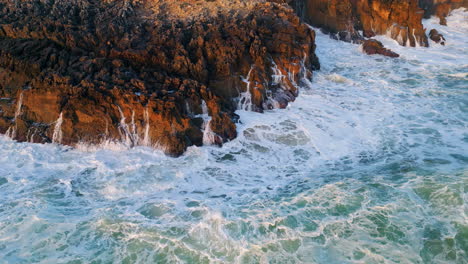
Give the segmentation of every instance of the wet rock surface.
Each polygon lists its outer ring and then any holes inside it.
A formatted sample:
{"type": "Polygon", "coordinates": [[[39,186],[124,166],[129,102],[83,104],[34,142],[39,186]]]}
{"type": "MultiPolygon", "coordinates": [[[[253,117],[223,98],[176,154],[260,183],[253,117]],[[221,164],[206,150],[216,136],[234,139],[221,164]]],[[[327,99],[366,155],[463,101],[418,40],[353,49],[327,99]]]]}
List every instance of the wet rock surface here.
{"type": "MultiPolygon", "coordinates": [[[[467,6],[467,0],[252,0],[186,0],[182,1],[126,0],[93,1],[89,0],[28,0],[22,1],[0,0],[0,131],[17,140],[42,143],[55,142],[68,145],[119,142],[129,146],[143,145],[160,148],[170,155],[179,156],[189,147],[213,144],[220,145],[236,137],[237,109],[261,112],[268,109],[285,107],[298,96],[298,87],[302,77],[311,78],[312,72],[320,67],[315,51],[315,33],[304,22],[310,23],[339,40],[363,44],[365,53],[399,57],[376,40],[365,40],[384,33],[406,46],[428,46],[428,39],[421,22],[422,17],[434,14],[444,18],[452,8],[467,6]]],[[[430,39],[443,44],[443,36],[431,30],[430,39]]]]}
{"type": "Polygon", "coordinates": [[[445,45],[445,39],[443,35],[439,33],[436,29],[432,29],[429,33],[429,35],[430,39],[434,41],[436,43],[443,45],[445,45]]]}
{"type": "Polygon", "coordinates": [[[260,112],[273,107],[284,107],[298,95],[297,85],[302,77],[311,75],[310,71],[320,67],[315,52],[314,31],[300,21],[291,8],[280,4],[258,1],[148,1],[34,0],[20,1],[0,0],[0,131],[19,141],[40,142],[55,142],[70,145],[79,143],[98,144],[108,141],[119,141],[131,146],[142,145],[162,148],[168,154],[176,156],[182,154],[189,145],[220,144],[236,137],[236,116],[233,112],[239,108],[260,112]]]}
{"type": "Polygon", "coordinates": [[[342,40],[350,42],[360,43],[364,40],[359,31],[363,31],[365,36],[369,37],[386,34],[398,41],[400,45],[407,46],[428,46],[427,37],[421,21],[425,11],[419,8],[417,0],[311,0],[289,0],[296,9],[297,13],[313,26],[320,27],[325,33],[329,33],[336,38],[342,40]]]}
{"type": "Polygon", "coordinates": [[[379,41],[372,39],[368,39],[363,42],[362,47],[363,51],[367,54],[370,55],[378,54],[389,57],[393,57],[394,58],[399,57],[399,54],[396,53],[390,50],[385,48],[383,44],[379,41]]]}

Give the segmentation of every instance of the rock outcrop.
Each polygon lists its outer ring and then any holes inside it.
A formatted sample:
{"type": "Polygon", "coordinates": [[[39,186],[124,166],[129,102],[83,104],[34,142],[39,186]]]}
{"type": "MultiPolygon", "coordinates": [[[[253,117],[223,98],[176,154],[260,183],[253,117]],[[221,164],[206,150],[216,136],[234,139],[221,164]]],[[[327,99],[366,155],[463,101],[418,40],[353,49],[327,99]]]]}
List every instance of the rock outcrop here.
{"type": "Polygon", "coordinates": [[[364,36],[369,37],[377,35],[387,34],[404,46],[428,46],[428,41],[421,21],[424,14],[423,10],[419,8],[417,0],[289,0],[285,0],[295,7],[298,14],[313,26],[320,27],[324,32],[329,33],[344,41],[361,43],[364,40],[359,31],[363,31],[364,36]]]}
{"type": "Polygon", "coordinates": [[[436,43],[443,45],[445,45],[445,41],[446,41],[443,35],[439,33],[436,29],[432,29],[429,33],[429,35],[430,39],[434,41],[436,43]]]}
{"type": "Polygon", "coordinates": [[[379,41],[372,39],[368,39],[363,42],[362,47],[363,51],[367,54],[370,55],[379,54],[385,56],[394,58],[399,56],[400,55],[390,50],[385,48],[383,44],[379,41]]]}
{"type": "Polygon", "coordinates": [[[424,9],[424,18],[428,18],[433,15],[439,17],[441,26],[447,24],[446,18],[452,9],[453,10],[462,7],[468,8],[468,0],[419,0],[419,4],[422,9],[424,9]]]}
{"type": "Polygon", "coordinates": [[[275,107],[284,107],[298,95],[297,85],[303,76],[310,77],[311,70],[320,68],[315,52],[314,31],[300,21],[292,9],[284,5],[262,1],[224,0],[201,1],[99,0],[26,0],[22,1],[0,0],[0,131],[19,141],[40,142],[54,142],[70,145],[81,143],[98,144],[108,141],[122,142],[130,146],[140,145],[161,147],[169,154],[176,156],[182,154],[189,145],[220,144],[236,137],[236,109],[259,111],[275,107]]]}

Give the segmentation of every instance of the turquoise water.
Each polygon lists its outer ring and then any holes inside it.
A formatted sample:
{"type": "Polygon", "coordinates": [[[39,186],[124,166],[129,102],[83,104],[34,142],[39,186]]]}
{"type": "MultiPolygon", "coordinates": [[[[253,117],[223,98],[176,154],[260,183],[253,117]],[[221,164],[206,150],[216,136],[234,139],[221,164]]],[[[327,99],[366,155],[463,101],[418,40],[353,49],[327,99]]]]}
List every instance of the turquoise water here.
{"type": "Polygon", "coordinates": [[[286,109],[269,111],[263,114],[240,111],[239,137],[222,148],[212,147],[192,148],[182,157],[174,159],[148,148],[120,149],[111,146],[97,150],[73,149],[61,146],[18,143],[5,138],[0,140],[0,263],[468,263],[468,220],[467,216],[468,180],[468,31],[467,14],[459,10],[449,18],[449,27],[438,26],[435,20],[424,21],[428,29],[435,27],[448,38],[446,47],[434,45],[430,48],[404,48],[384,36],[379,39],[402,56],[398,59],[363,55],[359,46],[332,40],[318,32],[317,44],[323,70],[315,74],[313,82],[302,84],[300,97],[286,109]]]}

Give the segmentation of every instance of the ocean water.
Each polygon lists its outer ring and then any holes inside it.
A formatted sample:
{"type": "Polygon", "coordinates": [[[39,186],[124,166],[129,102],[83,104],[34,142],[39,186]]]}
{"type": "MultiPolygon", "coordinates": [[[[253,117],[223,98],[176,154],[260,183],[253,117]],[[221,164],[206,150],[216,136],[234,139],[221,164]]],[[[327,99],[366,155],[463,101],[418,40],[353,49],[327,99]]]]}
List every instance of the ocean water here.
{"type": "Polygon", "coordinates": [[[240,111],[239,137],[223,147],[193,147],[181,158],[166,158],[161,152],[142,147],[127,150],[112,148],[81,150],[52,144],[44,145],[14,142],[3,136],[0,141],[0,263],[287,263],[468,263],[468,13],[458,9],[448,20],[448,27],[439,26],[435,18],[424,22],[428,29],[437,28],[447,39],[446,46],[432,44],[430,48],[405,48],[386,37],[378,37],[384,44],[401,55],[398,59],[364,55],[358,45],[335,41],[317,32],[317,52],[323,69],[315,74],[313,82],[303,84],[299,98],[286,109],[269,111],[263,114],[240,111]]]}

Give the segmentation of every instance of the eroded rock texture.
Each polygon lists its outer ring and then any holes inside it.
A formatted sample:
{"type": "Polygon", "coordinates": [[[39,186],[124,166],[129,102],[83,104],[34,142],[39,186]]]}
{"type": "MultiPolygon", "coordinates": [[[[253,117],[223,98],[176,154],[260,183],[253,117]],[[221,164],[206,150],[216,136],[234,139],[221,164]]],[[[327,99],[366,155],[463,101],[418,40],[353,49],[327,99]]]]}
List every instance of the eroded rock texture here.
{"type": "Polygon", "coordinates": [[[319,27],[324,31],[333,35],[342,40],[350,42],[362,42],[363,38],[358,31],[363,31],[364,36],[369,37],[377,35],[387,34],[404,46],[428,46],[428,41],[421,20],[424,14],[423,10],[419,8],[417,0],[288,0],[296,9],[299,15],[314,26],[319,27]]]}
{"type": "Polygon", "coordinates": [[[169,155],[180,155],[190,145],[221,144],[236,137],[235,111],[238,107],[255,111],[276,107],[283,107],[297,96],[297,84],[303,76],[310,76],[310,70],[320,67],[315,53],[314,32],[299,20],[291,8],[279,4],[260,1],[215,1],[190,0],[185,1],[63,0],[24,0],[20,1],[0,0],[0,131],[19,141],[42,142],[55,142],[72,145],[82,142],[89,144],[99,144],[107,140],[117,140],[130,146],[141,145],[162,147],[169,155]]]}

